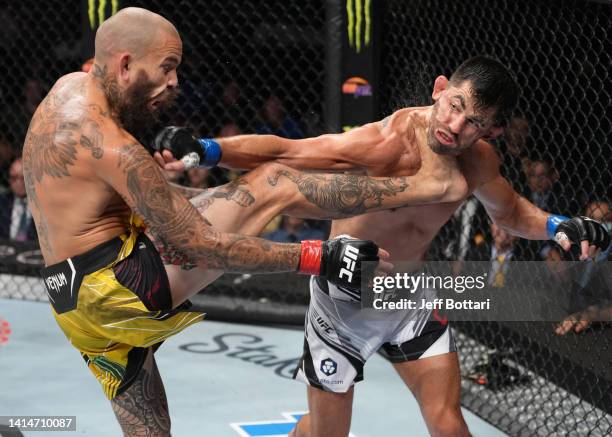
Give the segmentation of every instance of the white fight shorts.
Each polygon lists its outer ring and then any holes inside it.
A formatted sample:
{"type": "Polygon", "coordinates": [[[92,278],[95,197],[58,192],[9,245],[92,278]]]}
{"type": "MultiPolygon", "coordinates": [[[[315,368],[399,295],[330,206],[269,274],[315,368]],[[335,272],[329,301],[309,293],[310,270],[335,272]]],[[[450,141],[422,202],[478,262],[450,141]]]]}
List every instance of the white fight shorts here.
{"type": "MultiPolygon", "coordinates": [[[[431,311],[417,310],[403,310],[383,311],[371,309],[362,309],[359,303],[331,297],[344,294],[336,286],[319,277],[312,277],[310,281],[310,302],[305,322],[305,333],[304,350],[294,377],[312,386],[323,390],[341,393],[346,392],[356,382],[363,380],[363,367],[368,358],[378,351],[390,361],[396,363],[424,358],[456,351],[453,335],[448,325],[432,319],[431,311]]],[[[435,289],[430,292],[420,291],[435,298],[435,289]]]]}

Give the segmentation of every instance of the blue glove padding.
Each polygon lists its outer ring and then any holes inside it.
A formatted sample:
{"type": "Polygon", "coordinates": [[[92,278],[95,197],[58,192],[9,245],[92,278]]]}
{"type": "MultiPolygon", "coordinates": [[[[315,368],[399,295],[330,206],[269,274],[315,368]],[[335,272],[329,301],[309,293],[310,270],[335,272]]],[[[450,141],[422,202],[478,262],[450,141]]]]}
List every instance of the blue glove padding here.
{"type": "Polygon", "coordinates": [[[168,150],[173,154],[175,158],[185,163],[186,170],[197,166],[204,167],[214,167],[221,161],[222,153],[219,143],[212,139],[196,139],[193,135],[190,129],[182,127],[168,126],[158,133],[153,143],[153,149],[160,152],[164,150],[168,150]]]}
{"type": "Polygon", "coordinates": [[[217,165],[220,161],[222,156],[222,151],[220,146],[218,142],[213,139],[205,139],[204,138],[196,140],[201,144],[204,151],[204,163],[200,162],[200,166],[209,167],[213,167],[217,165]]]}
{"type": "Polygon", "coordinates": [[[561,215],[550,215],[547,220],[546,225],[547,234],[550,239],[554,239],[558,226],[563,222],[569,220],[569,218],[561,215]]]}

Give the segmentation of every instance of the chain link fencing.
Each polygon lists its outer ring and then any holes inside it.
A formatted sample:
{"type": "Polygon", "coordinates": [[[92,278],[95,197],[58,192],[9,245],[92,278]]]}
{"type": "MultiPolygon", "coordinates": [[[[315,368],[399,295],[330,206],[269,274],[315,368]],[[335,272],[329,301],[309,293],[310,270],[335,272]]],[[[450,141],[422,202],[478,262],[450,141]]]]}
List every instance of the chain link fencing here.
{"type": "MultiPolygon", "coordinates": [[[[588,215],[603,221],[612,221],[609,214],[612,158],[610,99],[611,52],[607,47],[612,9],[609,2],[569,1],[409,1],[391,0],[386,3],[381,84],[381,118],[404,106],[430,105],[433,82],[437,74],[449,76],[462,61],[474,55],[484,54],[497,58],[512,70],[522,90],[516,117],[506,138],[496,144],[502,158],[502,172],[517,191],[545,210],[564,215],[588,215]]],[[[462,404],[510,435],[528,436],[586,435],[603,436],[612,434],[612,331],[609,324],[594,323],[586,333],[557,335],[553,324],[531,322],[485,323],[465,322],[456,325],[462,372],[462,404]]],[[[462,260],[488,260],[491,255],[491,230],[485,212],[475,199],[471,199],[463,205],[441,231],[431,247],[429,257],[434,260],[454,260],[459,271],[462,260]]],[[[551,244],[522,240],[513,243],[517,260],[555,262],[568,257],[551,244]]],[[[589,304],[582,295],[569,305],[577,315],[589,304]]],[[[607,287],[607,303],[612,298],[607,287]]]]}

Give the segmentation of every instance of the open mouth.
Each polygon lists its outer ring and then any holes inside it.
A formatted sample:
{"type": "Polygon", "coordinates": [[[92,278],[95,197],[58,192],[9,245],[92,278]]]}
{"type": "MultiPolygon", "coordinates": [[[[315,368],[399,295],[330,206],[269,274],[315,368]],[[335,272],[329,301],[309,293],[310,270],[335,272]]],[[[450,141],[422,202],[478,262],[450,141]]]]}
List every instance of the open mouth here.
{"type": "Polygon", "coordinates": [[[438,141],[443,144],[447,146],[453,146],[455,145],[455,141],[447,134],[438,128],[435,132],[435,136],[438,141]]]}

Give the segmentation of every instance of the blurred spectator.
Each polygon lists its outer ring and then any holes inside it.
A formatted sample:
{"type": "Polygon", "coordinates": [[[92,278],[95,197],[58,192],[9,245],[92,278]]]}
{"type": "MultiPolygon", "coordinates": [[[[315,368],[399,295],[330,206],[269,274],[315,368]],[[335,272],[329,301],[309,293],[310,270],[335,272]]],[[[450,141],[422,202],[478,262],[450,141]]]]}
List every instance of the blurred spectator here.
{"type": "Polygon", "coordinates": [[[9,181],[7,176],[9,172],[9,168],[14,158],[15,153],[11,145],[7,139],[0,133],[0,194],[6,194],[9,190],[9,181]]]}
{"type": "Polygon", "coordinates": [[[475,244],[471,246],[467,255],[468,259],[476,261],[489,261],[490,263],[487,279],[489,285],[493,287],[503,287],[508,285],[508,273],[510,261],[521,260],[521,253],[517,245],[518,238],[510,234],[493,223],[490,223],[490,244],[481,238],[475,240],[475,244]]]}
{"type": "Polygon", "coordinates": [[[259,134],[271,134],[292,139],[299,139],[304,137],[304,135],[297,122],[296,122],[286,115],[283,105],[279,98],[272,94],[264,103],[261,111],[261,115],[264,123],[255,130],[259,134]]]}
{"type": "Polygon", "coordinates": [[[506,278],[508,271],[509,262],[516,257],[516,245],[517,237],[510,234],[493,223],[491,223],[490,228],[493,241],[490,258],[491,266],[488,276],[488,283],[494,287],[504,287],[507,283],[506,278]]]}
{"type": "Polygon", "coordinates": [[[0,195],[0,239],[9,239],[18,241],[37,240],[36,231],[32,216],[27,204],[25,185],[23,174],[23,167],[21,158],[17,158],[10,166],[9,173],[10,193],[0,195]]]}
{"type": "Polygon", "coordinates": [[[564,192],[558,183],[559,175],[549,162],[544,160],[534,160],[525,166],[527,174],[528,190],[527,196],[530,201],[540,208],[548,212],[572,216],[567,199],[572,197],[574,193],[568,192],[572,187],[566,187],[564,192]]]}
{"type": "Polygon", "coordinates": [[[324,239],[325,237],[323,231],[306,226],[304,219],[286,216],[283,215],[279,228],[272,232],[262,235],[267,239],[278,242],[298,242],[303,240],[316,239],[324,239]]]}
{"type": "Polygon", "coordinates": [[[207,188],[211,186],[208,180],[210,175],[208,168],[192,168],[187,171],[187,186],[194,188],[207,188]]]}
{"type": "Polygon", "coordinates": [[[241,91],[239,86],[236,81],[232,80],[224,85],[222,94],[221,99],[223,106],[229,110],[239,106],[239,102],[241,95],[241,91]]]}
{"type": "Polygon", "coordinates": [[[243,134],[242,133],[238,126],[235,123],[231,122],[223,125],[221,129],[218,136],[221,137],[230,137],[235,136],[243,134]]]}
{"type": "Polygon", "coordinates": [[[540,258],[545,262],[549,272],[559,281],[564,281],[568,279],[566,269],[563,265],[564,258],[563,251],[558,245],[552,242],[546,242],[539,251],[540,258]]]}
{"type": "Polygon", "coordinates": [[[23,144],[29,123],[36,109],[44,97],[46,92],[41,82],[37,79],[30,77],[24,83],[21,93],[20,99],[16,105],[9,109],[11,123],[9,126],[13,134],[11,139],[20,149],[23,144]]]}
{"type": "MultiPolygon", "coordinates": [[[[209,93],[208,97],[209,101],[208,105],[210,108],[205,116],[206,118],[206,125],[199,129],[208,131],[211,135],[215,132],[219,132],[229,125],[237,126],[237,122],[243,125],[248,125],[254,118],[254,112],[248,100],[244,96],[240,86],[235,80],[231,79],[223,84],[221,90],[214,93],[209,93]]],[[[232,136],[235,134],[229,135],[220,134],[220,136],[232,136]]],[[[219,90],[218,85],[213,88],[219,90]]]]}
{"type": "MultiPolygon", "coordinates": [[[[527,188],[524,196],[537,206],[547,212],[569,216],[575,215],[578,211],[571,200],[575,194],[572,190],[572,186],[568,185],[563,188],[559,182],[559,174],[548,161],[541,159],[537,159],[532,161],[524,161],[524,167],[527,178],[527,188]]],[[[544,246],[542,242],[537,240],[530,240],[522,239],[520,242],[522,253],[530,260],[537,260],[544,246]]]]}
{"type": "Polygon", "coordinates": [[[29,121],[36,110],[38,106],[43,99],[46,93],[42,85],[38,79],[30,78],[26,80],[24,87],[23,104],[23,108],[29,123],[29,121]]]}
{"type": "Polygon", "coordinates": [[[504,164],[500,168],[501,174],[509,180],[517,192],[524,194],[527,190],[527,175],[530,162],[525,152],[527,145],[531,146],[529,134],[529,123],[525,118],[519,117],[513,117],[504,131],[504,140],[500,149],[500,153],[504,164]]]}
{"type": "MultiPolygon", "coordinates": [[[[612,214],[610,210],[610,206],[608,202],[599,200],[596,200],[589,203],[585,209],[585,216],[589,217],[597,221],[604,223],[608,222],[611,218],[612,214]]],[[[610,229],[607,230],[610,231],[610,229]]]]}

